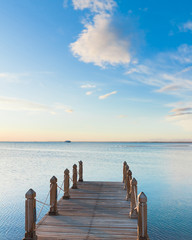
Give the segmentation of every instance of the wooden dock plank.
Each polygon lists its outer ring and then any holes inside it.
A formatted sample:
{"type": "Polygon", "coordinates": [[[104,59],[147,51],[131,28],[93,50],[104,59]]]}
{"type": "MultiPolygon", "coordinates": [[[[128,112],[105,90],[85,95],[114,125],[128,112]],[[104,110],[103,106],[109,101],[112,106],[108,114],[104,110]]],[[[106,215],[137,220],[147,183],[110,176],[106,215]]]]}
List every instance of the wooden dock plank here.
{"type": "Polygon", "coordinates": [[[51,216],[47,215],[38,223],[36,232],[39,240],[68,240],[74,239],[83,240],[120,239],[137,240],[137,220],[129,218],[130,202],[125,200],[126,193],[123,189],[123,184],[115,182],[84,182],[82,183],[78,183],[78,189],[70,189],[70,194],[71,198],[68,200],[64,199],[60,199],[58,203],[58,211],[60,213],[56,216],[51,216]]]}

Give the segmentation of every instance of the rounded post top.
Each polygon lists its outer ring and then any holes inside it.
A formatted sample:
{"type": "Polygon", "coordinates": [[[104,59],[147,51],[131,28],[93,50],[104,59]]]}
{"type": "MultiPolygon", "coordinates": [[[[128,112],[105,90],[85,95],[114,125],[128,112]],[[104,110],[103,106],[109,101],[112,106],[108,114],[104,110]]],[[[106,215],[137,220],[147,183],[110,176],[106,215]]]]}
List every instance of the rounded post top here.
{"type": "Polygon", "coordinates": [[[57,179],[54,175],[50,180],[51,183],[57,183],[57,179]]]}
{"type": "Polygon", "coordinates": [[[76,170],[77,166],[76,163],[75,165],[74,163],[73,168],[75,168],[76,170]]]}
{"type": "Polygon", "coordinates": [[[141,192],[138,196],[139,202],[142,203],[146,203],[147,202],[147,198],[145,194],[143,193],[145,192],[141,192]]]}
{"type": "Polygon", "coordinates": [[[130,176],[132,175],[132,171],[130,170],[128,171],[130,176]]]}
{"type": "Polygon", "coordinates": [[[25,196],[28,200],[29,197],[31,199],[36,197],[36,193],[33,189],[29,189],[25,195],[25,196]]]}
{"type": "Polygon", "coordinates": [[[65,175],[69,175],[69,170],[67,169],[65,169],[64,173],[65,175]]]}
{"type": "Polygon", "coordinates": [[[80,160],[79,163],[80,164],[84,163],[80,160]]]}
{"type": "Polygon", "coordinates": [[[127,165],[127,162],[125,160],[123,164],[126,165],[127,165]]]}
{"type": "Polygon", "coordinates": [[[137,185],[137,181],[134,177],[131,181],[132,185],[137,185]]]}

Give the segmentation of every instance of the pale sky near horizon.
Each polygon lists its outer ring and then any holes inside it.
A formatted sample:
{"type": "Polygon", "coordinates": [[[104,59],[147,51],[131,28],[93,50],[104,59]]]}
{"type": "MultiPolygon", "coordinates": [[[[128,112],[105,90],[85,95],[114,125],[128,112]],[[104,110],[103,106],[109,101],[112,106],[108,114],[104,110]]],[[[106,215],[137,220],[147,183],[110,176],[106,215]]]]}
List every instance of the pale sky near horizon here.
{"type": "Polygon", "coordinates": [[[164,141],[192,140],[192,2],[188,0],[178,1],[166,1],[136,0],[132,1],[112,0],[0,0],[0,141],[63,141],[67,140],[78,141],[164,141]]]}

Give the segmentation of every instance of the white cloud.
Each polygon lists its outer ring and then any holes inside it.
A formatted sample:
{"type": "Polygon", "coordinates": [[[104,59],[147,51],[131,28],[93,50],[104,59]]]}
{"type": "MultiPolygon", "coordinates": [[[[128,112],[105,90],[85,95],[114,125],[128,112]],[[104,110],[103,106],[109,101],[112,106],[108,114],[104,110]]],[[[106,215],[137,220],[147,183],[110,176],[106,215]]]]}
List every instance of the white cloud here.
{"type": "Polygon", "coordinates": [[[89,84],[85,84],[80,86],[82,87],[80,88],[95,88],[96,86],[97,85],[89,84]]]}
{"type": "Polygon", "coordinates": [[[91,91],[89,91],[85,93],[87,94],[85,95],[90,95],[94,92],[91,91]]]}
{"type": "Polygon", "coordinates": [[[111,0],[72,0],[73,4],[75,10],[79,9],[82,10],[87,8],[91,10],[93,12],[99,13],[101,12],[112,11],[113,7],[117,5],[116,4],[115,1],[111,0]]]}
{"type": "Polygon", "coordinates": [[[118,91],[114,91],[112,92],[111,92],[101,96],[99,96],[100,101],[101,100],[105,99],[111,95],[118,93],[116,92],[118,91]]]}
{"type": "Polygon", "coordinates": [[[92,63],[98,66],[103,67],[109,64],[112,65],[122,64],[126,64],[130,62],[131,57],[129,51],[129,43],[125,40],[118,36],[117,32],[111,25],[111,20],[110,15],[104,14],[99,14],[94,17],[93,21],[85,25],[85,28],[74,43],[71,43],[70,46],[72,52],[74,56],[78,57],[80,61],[87,63],[92,63]]]}

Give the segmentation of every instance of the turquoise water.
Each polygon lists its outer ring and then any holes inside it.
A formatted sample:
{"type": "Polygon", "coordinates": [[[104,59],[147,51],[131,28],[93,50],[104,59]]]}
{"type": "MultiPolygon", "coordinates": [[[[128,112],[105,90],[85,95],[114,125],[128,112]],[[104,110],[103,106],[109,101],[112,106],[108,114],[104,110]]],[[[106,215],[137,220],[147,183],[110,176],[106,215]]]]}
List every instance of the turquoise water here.
{"type": "MultiPolygon", "coordinates": [[[[0,143],[0,174],[1,178],[0,185],[0,240],[13,240],[22,239],[24,235],[24,208],[25,194],[29,188],[33,188],[36,192],[38,200],[44,201],[49,191],[49,180],[54,174],[58,179],[58,184],[61,185],[65,168],[72,170],[72,165],[80,160],[84,162],[84,180],[95,180],[122,181],[122,163],[126,160],[138,182],[138,192],[144,191],[148,198],[148,232],[151,240],[192,240],[192,144],[184,143],[71,143],[65,143],[0,143]]],[[[40,218],[49,210],[45,205],[40,218]]],[[[37,203],[37,216],[41,208],[41,204],[37,203]]]]}

